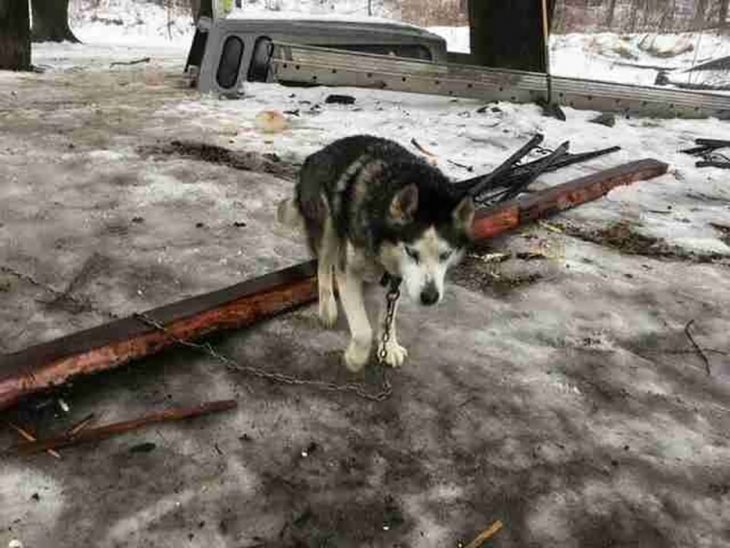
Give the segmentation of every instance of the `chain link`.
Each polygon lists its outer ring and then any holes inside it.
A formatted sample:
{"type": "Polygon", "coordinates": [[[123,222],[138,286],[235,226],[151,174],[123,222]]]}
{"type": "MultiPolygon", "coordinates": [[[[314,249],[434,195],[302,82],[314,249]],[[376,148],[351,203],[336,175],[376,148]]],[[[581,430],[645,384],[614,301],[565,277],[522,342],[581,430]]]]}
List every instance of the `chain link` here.
{"type": "MultiPolygon", "coordinates": [[[[380,368],[382,372],[380,391],[375,392],[369,391],[364,384],[353,382],[340,384],[328,381],[301,378],[286,374],[245,365],[217,351],[208,343],[197,343],[177,337],[163,325],[145,313],[133,313],[134,317],[146,325],[163,333],[172,341],[178,345],[196,350],[203,353],[226,366],[229,370],[240,372],[262,379],[280,384],[294,386],[306,386],[322,390],[337,392],[350,392],[361,398],[371,401],[380,402],[384,401],[392,395],[392,386],[385,368],[380,368]]],[[[99,309],[91,304],[83,301],[36,280],[33,277],[6,266],[0,265],[0,271],[11,275],[58,297],[62,297],[72,302],[85,305],[87,310],[114,319],[121,318],[117,314],[99,309]]]]}
{"type": "Polygon", "coordinates": [[[133,317],[167,335],[169,339],[179,345],[199,351],[221,363],[230,370],[243,373],[278,384],[297,386],[306,386],[328,391],[341,392],[350,392],[364,399],[377,402],[381,402],[389,398],[392,394],[392,387],[385,368],[381,368],[382,372],[381,390],[377,392],[368,391],[363,384],[354,382],[341,384],[328,381],[306,379],[278,372],[274,372],[256,367],[245,365],[217,351],[208,343],[195,343],[178,337],[172,333],[163,325],[144,313],[135,313],[133,317]]]}
{"type": "Polygon", "coordinates": [[[384,320],[383,330],[377,356],[380,364],[385,366],[387,354],[386,344],[390,341],[393,320],[396,304],[400,296],[400,289],[401,279],[397,278],[391,277],[388,291],[386,295],[386,312],[384,320]]]}
{"type": "MultiPolygon", "coordinates": [[[[4,265],[0,265],[0,272],[11,275],[16,278],[42,290],[54,296],[54,298],[60,301],[66,301],[75,305],[81,310],[94,313],[114,320],[122,318],[118,315],[109,311],[103,310],[96,306],[91,302],[77,298],[65,291],[60,291],[49,285],[37,280],[32,276],[18,271],[11,267],[4,265]]],[[[44,304],[50,304],[46,301],[38,301],[44,304]]]]}

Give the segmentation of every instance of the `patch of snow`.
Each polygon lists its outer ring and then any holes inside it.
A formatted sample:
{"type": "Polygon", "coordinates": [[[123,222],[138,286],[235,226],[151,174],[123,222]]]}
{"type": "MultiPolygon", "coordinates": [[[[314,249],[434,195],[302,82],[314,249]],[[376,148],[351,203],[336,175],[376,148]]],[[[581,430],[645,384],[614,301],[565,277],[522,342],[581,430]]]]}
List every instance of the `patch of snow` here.
{"type": "Polygon", "coordinates": [[[653,85],[659,70],[684,70],[704,61],[730,55],[730,36],[706,31],[698,33],[648,34],[644,33],[628,34],[605,33],[591,34],[574,33],[563,35],[552,35],[551,40],[551,70],[554,75],[645,85],[653,85]]]}
{"type": "MultiPolygon", "coordinates": [[[[730,55],[730,35],[706,31],[702,33],[683,33],[657,34],[637,33],[633,34],[599,33],[595,34],[575,33],[551,36],[550,51],[551,70],[553,75],[643,85],[653,85],[659,70],[681,71],[708,60],[730,55]]],[[[447,40],[448,51],[466,53],[470,52],[469,26],[451,27],[437,26],[427,29],[447,40]]],[[[700,73],[675,73],[670,76],[670,81],[680,81],[693,84],[728,85],[728,71],[704,71],[700,73]]]]}
{"type": "Polygon", "coordinates": [[[362,15],[356,13],[328,12],[283,11],[253,10],[234,9],[227,17],[227,19],[286,20],[309,21],[340,21],[347,22],[392,23],[396,22],[401,25],[416,27],[414,25],[394,20],[386,17],[362,15]]]}
{"type": "Polygon", "coordinates": [[[194,31],[194,25],[190,11],[177,8],[166,9],[162,6],[151,2],[136,2],[129,0],[100,0],[91,6],[84,0],[72,0],[69,4],[69,25],[77,37],[84,43],[141,46],[190,44],[194,31]]]}
{"type": "Polygon", "coordinates": [[[470,53],[470,34],[468,26],[451,27],[447,26],[434,26],[432,27],[428,27],[428,30],[442,37],[447,43],[447,48],[449,52],[466,53],[470,53]]]}
{"type": "Polygon", "coordinates": [[[714,70],[700,70],[676,72],[667,74],[667,79],[670,83],[681,87],[683,86],[691,88],[697,86],[713,90],[720,90],[725,91],[730,90],[730,71],[713,69],[714,70]]]}
{"type": "MultiPolygon", "coordinates": [[[[269,17],[301,17],[329,15],[336,17],[346,17],[371,20],[368,14],[368,0],[271,0],[266,2],[260,1],[243,0],[241,8],[234,8],[229,15],[231,17],[256,15],[257,17],[263,14],[269,17]]],[[[397,17],[397,9],[388,2],[373,0],[371,4],[372,17],[376,17],[392,19],[397,17]]]]}

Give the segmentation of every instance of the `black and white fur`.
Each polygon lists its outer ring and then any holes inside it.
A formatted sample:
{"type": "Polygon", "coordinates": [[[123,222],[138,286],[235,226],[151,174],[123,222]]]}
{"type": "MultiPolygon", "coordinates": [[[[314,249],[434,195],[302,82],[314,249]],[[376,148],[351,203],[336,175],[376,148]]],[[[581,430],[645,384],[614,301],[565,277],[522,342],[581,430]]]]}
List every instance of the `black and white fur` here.
{"type": "MultiPolygon", "coordinates": [[[[324,325],[332,326],[338,317],[333,284],[336,277],[341,302],[353,337],[343,357],[348,368],[357,372],[368,362],[374,336],[363,302],[363,281],[375,281],[385,272],[402,279],[406,295],[425,306],[436,304],[443,298],[445,271],[459,260],[469,240],[474,207],[470,198],[457,195],[443,173],[395,142],[370,136],[353,136],[336,141],[307,158],[301,170],[293,198],[279,205],[279,219],[289,224],[303,223],[310,247],[318,260],[319,312],[324,325]]],[[[385,348],[385,362],[392,366],[401,366],[408,354],[398,342],[393,318],[390,339],[385,348]]],[[[378,324],[383,328],[384,311],[378,324]]]]}

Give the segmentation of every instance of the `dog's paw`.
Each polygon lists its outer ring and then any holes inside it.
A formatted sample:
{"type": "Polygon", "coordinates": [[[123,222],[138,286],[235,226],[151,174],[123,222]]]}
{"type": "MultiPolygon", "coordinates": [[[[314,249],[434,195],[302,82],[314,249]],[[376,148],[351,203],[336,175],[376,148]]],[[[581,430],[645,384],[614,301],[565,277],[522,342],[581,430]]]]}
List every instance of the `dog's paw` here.
{"type": "Polygon", "coordinates": [[[319,303],[319,316],[320,320],[325,327],[330,328],[334,326],[337,320],[338,314],[338,310],[336,301],[334,295],[329,295],[329,298],[320,298],[319,303]]]}
{"type": "Polygon", "coordinates": [[[344,359],[346,367],[353,372],[359,372],[367,363],[370,356],[370,344],[362,344],[352,340],[344,354],[344,359]]]}
{"type": "MultiPolygon", "coordinates": [[[[400,367],[405,361],[408,355],[408,351],[395,340],[389,340],[385,345],[385,354],[384,363],[392,367],[400,367]]],[[[379,356],[383,347],[381,342],[380,347],[379,356]]]]}

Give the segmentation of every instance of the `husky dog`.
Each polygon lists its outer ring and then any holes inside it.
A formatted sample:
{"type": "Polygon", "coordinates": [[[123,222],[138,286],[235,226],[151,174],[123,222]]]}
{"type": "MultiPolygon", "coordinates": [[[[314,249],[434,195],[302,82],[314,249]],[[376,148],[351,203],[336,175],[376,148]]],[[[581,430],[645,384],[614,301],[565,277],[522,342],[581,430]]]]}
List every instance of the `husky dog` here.
{"type": "MultiPolygon", "coordinates": [[[[319,316],[326,326],[334,326],[338,311],[332,281],[336,279],[340,298],[350,329],[352,338],[344,355],[345,364],[352,371],[359,371],[369,360],[373,337],[363,301],[363,281],[374,281],[384,274],[402,279],[407,295],[424,306],[434,305],[442,299],[446,270],[458,261],[468,241],[475,208],[470,198],[457,195],[442,172],[393,141],[362,134],[338,140],[308,157],[301,170],[293,197],[279,204],[279,221],[304,227],[311,250],[318,260],[319,316]]],[[[402,365],[408,352],[397,342],[394,315],[390,326],[384,326],[385,308],[380,315],[380,329],[390,328],[390,337],[384,348],[384,361],[393,368],[402,365]]],[[[377,340],[382,345],[382,330],[377,340]]]]}

